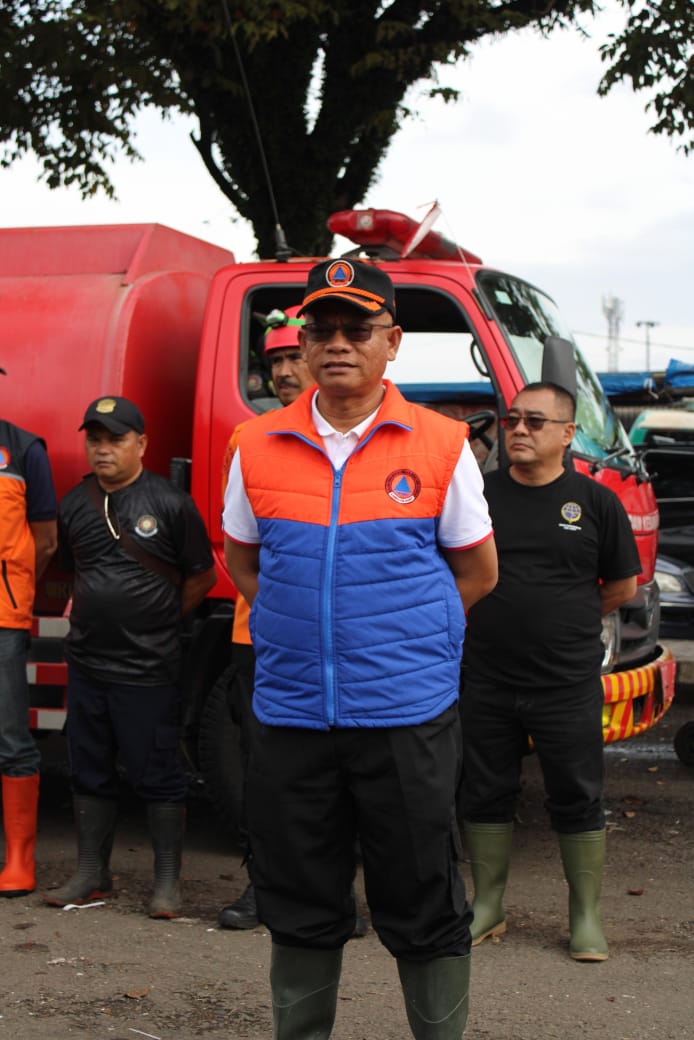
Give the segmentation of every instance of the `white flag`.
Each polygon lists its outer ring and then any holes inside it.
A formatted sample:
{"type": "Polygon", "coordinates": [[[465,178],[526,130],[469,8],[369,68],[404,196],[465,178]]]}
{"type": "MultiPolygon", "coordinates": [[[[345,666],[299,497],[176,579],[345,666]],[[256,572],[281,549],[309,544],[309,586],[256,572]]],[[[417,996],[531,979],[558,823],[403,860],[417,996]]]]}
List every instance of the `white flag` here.
{"type": "Polygon", "coordinates": [[[436,200],[422,221],[416,228],[405,244],[399,258],[403,259],[418,246],[431,229],[441,213],[441,208],[436,200]]]}

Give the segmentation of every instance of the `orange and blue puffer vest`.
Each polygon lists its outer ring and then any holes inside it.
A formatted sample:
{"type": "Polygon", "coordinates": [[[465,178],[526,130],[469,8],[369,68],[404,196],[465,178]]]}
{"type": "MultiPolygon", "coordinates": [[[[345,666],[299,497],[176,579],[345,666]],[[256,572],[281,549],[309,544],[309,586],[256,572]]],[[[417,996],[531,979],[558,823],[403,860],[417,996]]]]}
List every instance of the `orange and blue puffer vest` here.
{"type": "Polygon", "coordinates": [[[29,447],[40,438],[4,420],[0,420],[0,628],[30,629],[35,591],[35,543],[26,515],[26,484],[24,470],[24,457],[29,447]]]}
{"type": "Polygon", "coordinates": [[[377,415],[340,471],[334,469],[310,418],[313,389],[306,390],[292,405],[252,421],[240,432],[239,447],[245,488],[258,523],[261,540],[259,590],[251,611],[250,628],[256,655],[254,712],[263,723],[323,730],[332,727],[387,727],[417,724],[436,717],[457,699],[465,617],[457,586],[436,542],[437,526],[450,481],[468,433],[468,426],[407,402],[393,384],[387,382],[385,398],[377,415]]]}

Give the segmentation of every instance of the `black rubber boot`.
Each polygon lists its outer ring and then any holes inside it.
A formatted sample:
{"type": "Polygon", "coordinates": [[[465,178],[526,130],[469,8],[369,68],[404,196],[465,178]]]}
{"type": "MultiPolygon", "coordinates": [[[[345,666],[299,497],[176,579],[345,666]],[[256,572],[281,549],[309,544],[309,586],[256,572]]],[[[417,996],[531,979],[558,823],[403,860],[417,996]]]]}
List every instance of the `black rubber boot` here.
{"type": "Polygon", "coordinates": [[[45,903],[52,906],[62,907],[71,903],[78,905],[109,895],[112,890],[112,876],[110,870],[110,861],[118,809],[116,801],[75,794],[72,799],[78,840],[78,865],[76,873],[62,886],[45,895],[45,903]]]}
{"type": "Polygon", "coordinates": [[[599,962],[608,959],[608,947],[602,929],[600,909],[600,895],[606,845],[606,830],[595,831],[558,835],[565,875],[569,886],[570,954],[574,960],[599,962]]]}
{"type": "Polygon", "coordinates": [[[513,828],[513,823],[476,823],[464,821],[465,843],[469,857],[474,886],[473,921],[471,925],[472,945],[476,946],[488,937],[498,936],[506,932],[506,922],[503,901],[509,870],[513,828]]]}
{"type": "Polygon", "coordinates": [[[218,916],[218,923],[221,928],[243,930],[252,929],[258,926],[259,922],[256,904],[255,891],[253,885],[249,884],[239,898],[233,903],[222,908],[218,916]]]}
{"type": "Polygon", "coordinates": [[[461,1040],[468,1017],[470,973],[470,955],[461,957],[445,957],[423,962],[398,960],[398,969],[411,1031],[416,1040],[461,1040]]]}
{"type": "Polygon", "coordinates": [[[273,1040],[329,1040],[335,1019],[343,950],[319,950],[282,946],[274,943],[272,947],[270,977],[273,1007],[273,1040]]]}
{"type": "Polygon", "coordinates": [[[148,910],[149,917],[157,919],[170,919],[180,916],[181,901],[179,880],[181,867],[186,808],[183,803],[147,803],[148,820],[154,853],[155,888],[148,910]]]}

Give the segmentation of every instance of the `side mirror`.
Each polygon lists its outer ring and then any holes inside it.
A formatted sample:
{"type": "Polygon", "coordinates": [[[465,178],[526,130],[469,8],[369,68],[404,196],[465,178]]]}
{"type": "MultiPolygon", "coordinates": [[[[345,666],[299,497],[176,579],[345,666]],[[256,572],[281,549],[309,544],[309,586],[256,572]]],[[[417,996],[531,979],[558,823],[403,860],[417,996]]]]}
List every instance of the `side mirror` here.
{"type": "Polygon", "coordinates": [[[577,393],[577,380],[576,365],[573,344],[569,341],[560,337],[551,336],[546,339],[543,351],[541,373],[541,380],[555,383],[566,390],[576,399],[577,393]]]}

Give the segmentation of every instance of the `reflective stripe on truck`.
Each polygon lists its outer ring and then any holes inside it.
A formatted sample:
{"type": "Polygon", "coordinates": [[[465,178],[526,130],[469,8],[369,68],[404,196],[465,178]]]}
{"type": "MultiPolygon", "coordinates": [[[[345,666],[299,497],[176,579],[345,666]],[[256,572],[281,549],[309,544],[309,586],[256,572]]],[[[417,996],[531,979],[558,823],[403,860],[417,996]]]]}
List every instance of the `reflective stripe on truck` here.
{"type": "Polygon", "coordinates": [[[659,647],[659,655],[652,661],[638,668],[601,676],[605,700],[603,711],[603,731],[605,743],[610,743],[636,736],[655,724],[671,706],[675,692],[676,663],[668,647],[659,647]]]}
{"type": "Polygon", "coordinates": [[[66,710],[63,708],[41,708],[31,707],[29,710],[30,728],[33,730],[54,731],[61,731],[65,725],[66,717],[66,710]]]}
{"type": "Polygon", "coordinates": [[[69,617],[65,616],[59,617],[40,617],[34,616],[32,620],[31,631],[32,638],[63,638],[68,635],[69,627],[69,617]]]}

